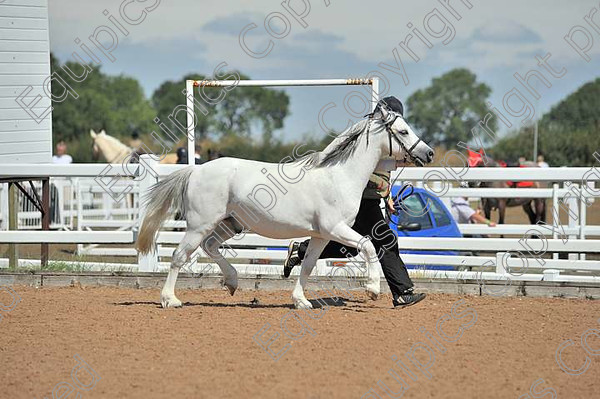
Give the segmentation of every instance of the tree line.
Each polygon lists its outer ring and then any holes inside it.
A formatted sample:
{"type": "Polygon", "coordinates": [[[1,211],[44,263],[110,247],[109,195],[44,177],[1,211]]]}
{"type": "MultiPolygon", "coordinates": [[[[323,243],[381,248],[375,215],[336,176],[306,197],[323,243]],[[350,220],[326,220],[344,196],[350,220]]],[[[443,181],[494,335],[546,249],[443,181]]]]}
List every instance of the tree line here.
{"type": "MultiPolygon", "coordinates": [[[[73,87],[80,98],[53,104],[53,135],[55,141],[66,140],[75,162],[95,162],[89,129],[103,130],[127,144],[134,132],[153,150],[151,132],[159,130],[155,121],[157,117],[173,131],[175,122],[187,125],[185,112],[180,112],[174,121],[168,121],[173,109],[186,101],[183,91],[186,79],[201,80],[209,78],[201,74],[189,74],[176,81],[165,81],[147,99],[139,82],[133,77],[106,75],[99,66],[93,65],[94,70],[85,81],[73,87]]],[[[205,149],[236,157],[276,162],[290,154],[297,142],[284,141],[274,136],[274,132],[284,127],[284,121],[289,112],[290,98],[284,91],[258,87],[237,87],[205,114],[196,109],[196,137],[205,149]]],[[[477,80],[476,75],[467,69],[459,68],[434,78],[429,86],[413,93],[405,100],[407,120],[418,130],[423,140],[437,147],[455,149],[458,142],[473,143],[471,131],[489,111],[486,103],[492,91],[488,85],[477,80]]],[[[555,106],[538,121],[539,150],[553,166],[566,165],[591,165],[594,161],[592,153],[600,148],[600,123],[598,109],[600,105],[600,78],[580,88],[555,106]]],[[[486,152],[496,159],[514,160],[532,153],[533,139],[533,127],[525,127],[510,132],[495,142],[486,142],[486,152]]],[[[301,141],[312,149],[322,149],[332,138],[323,133],[322,137],[306,137],[301,141]]],[[[51,54],[51,71],[57,71],[61,66],[61,62],[51,54]]],[[[497,129],[496,117],[487,126],[493,130],[497,129]]],[[[70,69],[80,68],[76,63],[65,62],[70,69]]],[[[242,79],[250,78],[239,71],[232,71],[242,79]]],[[[173,151],[186,143],[173,143],[173,151]]]]}

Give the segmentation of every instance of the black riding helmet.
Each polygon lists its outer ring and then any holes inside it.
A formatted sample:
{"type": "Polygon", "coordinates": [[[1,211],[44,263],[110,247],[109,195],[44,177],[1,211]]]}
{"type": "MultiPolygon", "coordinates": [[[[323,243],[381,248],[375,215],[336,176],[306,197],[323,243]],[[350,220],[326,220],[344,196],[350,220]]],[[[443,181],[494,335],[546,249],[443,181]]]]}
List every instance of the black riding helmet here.
{"type": "Polygon", "coordinates": [[[379,111],[382,105],[384,105],[390,110],[398,113],[402,115],[403,117],[404,113],[404,108],[402,102],[395,97],[393,96],[389,96],[380,100],[377,104],[376,109],[375,107],[375,112],[379,111]]]}

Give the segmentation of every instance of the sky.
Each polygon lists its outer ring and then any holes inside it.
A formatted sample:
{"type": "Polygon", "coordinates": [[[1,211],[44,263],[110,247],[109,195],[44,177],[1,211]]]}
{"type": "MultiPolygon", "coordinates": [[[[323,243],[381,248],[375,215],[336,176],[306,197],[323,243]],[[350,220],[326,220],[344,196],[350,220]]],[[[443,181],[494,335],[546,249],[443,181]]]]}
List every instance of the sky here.
{"type": "MultiPolygon", "coordinates": [[[[600,75],[600,28],[595,32],[583,19],[594,7],[600,9],[600,1],[574,0],[506,0],[501,2],[489,0],[427,0],[419,1],[391,0],[294,0],[288,3],[299,14],[307,14],[300,23],[283,8],[281,0],[136,0],[102,0],[49,0],[51,50],[64,62],[76,51],[83,54],[74,40],[79,38],[91,45],[87,39],[101,25],[115,27],[107,19],[113,15],[130,34],[119,34],[113,62],[101,57],[104,73],[132,75],[139,80],[148,96],[165,80],[176,80],[191,72],[212,75],[217,65],[224,62],[254,79],[363,78],[373,71],[380,71],[390,84],[388,93],[404,100],[415,91],[429,85],[432,79],[454,68],[467,67],[492,88],[491,103],[499,107],[506,93],[515,87],[525,93],[541,115],[578,87],[600,75]],[[541,98],[536,102],[514,78],[515,72],[524,75],[533,68],[542,71],[552,86],[537,85],[541,98]],[[563,38],[577,25],[586,27],[593,41],[586,61],[563,38]],[[241,48],[239,36],[242,30],[252,22],[257,26],[246,34],[247,48],[260,53],[272,39],[273,49],[264,58],[254,58],[241,48]],[[567,69],[563,77],[556,78],[539,66],[534,56],[543,57],[551,53],[549,62],[556,70],[567,69]],[[119,12],[121,3],[127,3],[126,13],[134,20],[144,7],[150,9],[138,25],[124,24],[119,12]],[[382,68],[381,63],[396,67],[394,52],[401,58],[405,71],[404,75],[382,68]],[[408,46],[413,50],[413,59],[400,45],[410,33],[414,35],[408,46]],[[275,35],[289,31],[286,37],[272,38],[266,31],[265,20],[269,20],[275,35]],[[419,35],[429,41],[430,48],[418,39],[419,35]],[[288,23],[281,23],[280,14],[286,15],[288,23]],[[306,3],[310,3],[310,10],[304,12],[306,3]]],[[[297,140],[307,135],[319,136],[324,134],[318,122],[319,110],[333,101],[337,106],[326,113],[327,127],[339,130],[345,127],[348,119],[355,119],[344,107],[344,97],[354,90],[364,91],[361,87],[286,88],[291,99],[290,112],[284,127],[275,134],[284,140],[297,140]]],[[[584,33],[574,33],[573,38],[583,48],[587,39],[584,33]]],[[[362,105],[356,96],[349,103],[359,115],[362,105]]],[[[107,35],[100,34],[101,41],[110,42],[107,35]]],[[[516,126],[522,118],[509,118],[516,126]]],[[[600,11],[593,18],[600,25],[600,11]]]]}

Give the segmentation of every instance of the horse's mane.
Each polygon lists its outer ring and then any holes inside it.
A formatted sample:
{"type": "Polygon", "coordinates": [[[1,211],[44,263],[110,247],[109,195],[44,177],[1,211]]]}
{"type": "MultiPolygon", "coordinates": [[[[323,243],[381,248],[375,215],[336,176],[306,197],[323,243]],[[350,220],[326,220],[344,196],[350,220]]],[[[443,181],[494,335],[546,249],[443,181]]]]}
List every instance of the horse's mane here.
{"type": "Polygon", "coordinates": [[[376,119],[365,119],[355,124],[335,138],[324,150],[306,155],[298,159],[297,162],[303,163],[307,166],[320,168],[334,165],[345,162],[353,155],[357,148],[363,133],[368,132],[368,126],[371,121],[380,121],[376,119]]]}
{"type": "Polygon", "coordinates": [[[120,147],[124,147],[128,149],[130,149],[129,146],[128,146],[116,138],[107,134],[103,134],[105,135],[100,135],[96,136],[99,138],[103,137],[107,140],[111,142],[111,143],[120,147]]]}

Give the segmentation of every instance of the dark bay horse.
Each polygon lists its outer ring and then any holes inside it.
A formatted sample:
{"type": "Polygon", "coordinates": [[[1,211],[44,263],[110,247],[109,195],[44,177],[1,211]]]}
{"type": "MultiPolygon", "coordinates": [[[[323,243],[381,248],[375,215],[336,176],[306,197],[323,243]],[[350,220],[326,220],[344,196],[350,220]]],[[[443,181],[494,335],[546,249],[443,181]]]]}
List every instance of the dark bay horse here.
{"type": "MultiPolygon", "coordinates": [[[[506,208],[511,207],[521,206],[529,218],[530,224],[536,224],[540,221],[546,222],[546,200],[542,198],[481,198],[482,207],[486,218],[490,219],[492,210],[498,210],[499,215],[498,224],[504,224],[506,208]]],[[[473,182],[469,186],[476,187],[503,188],[542,188],[540,182],[515,182],[497,181],[495,182],[473,182]]],[[[505,166],[488,157],[488,162],[486,166],[482,160],[473,166],[477,167],[503,167],[505,166]]],[[[521,166],[526,167],[538,167],[535,163],[529,162],[521,166]]]]}

